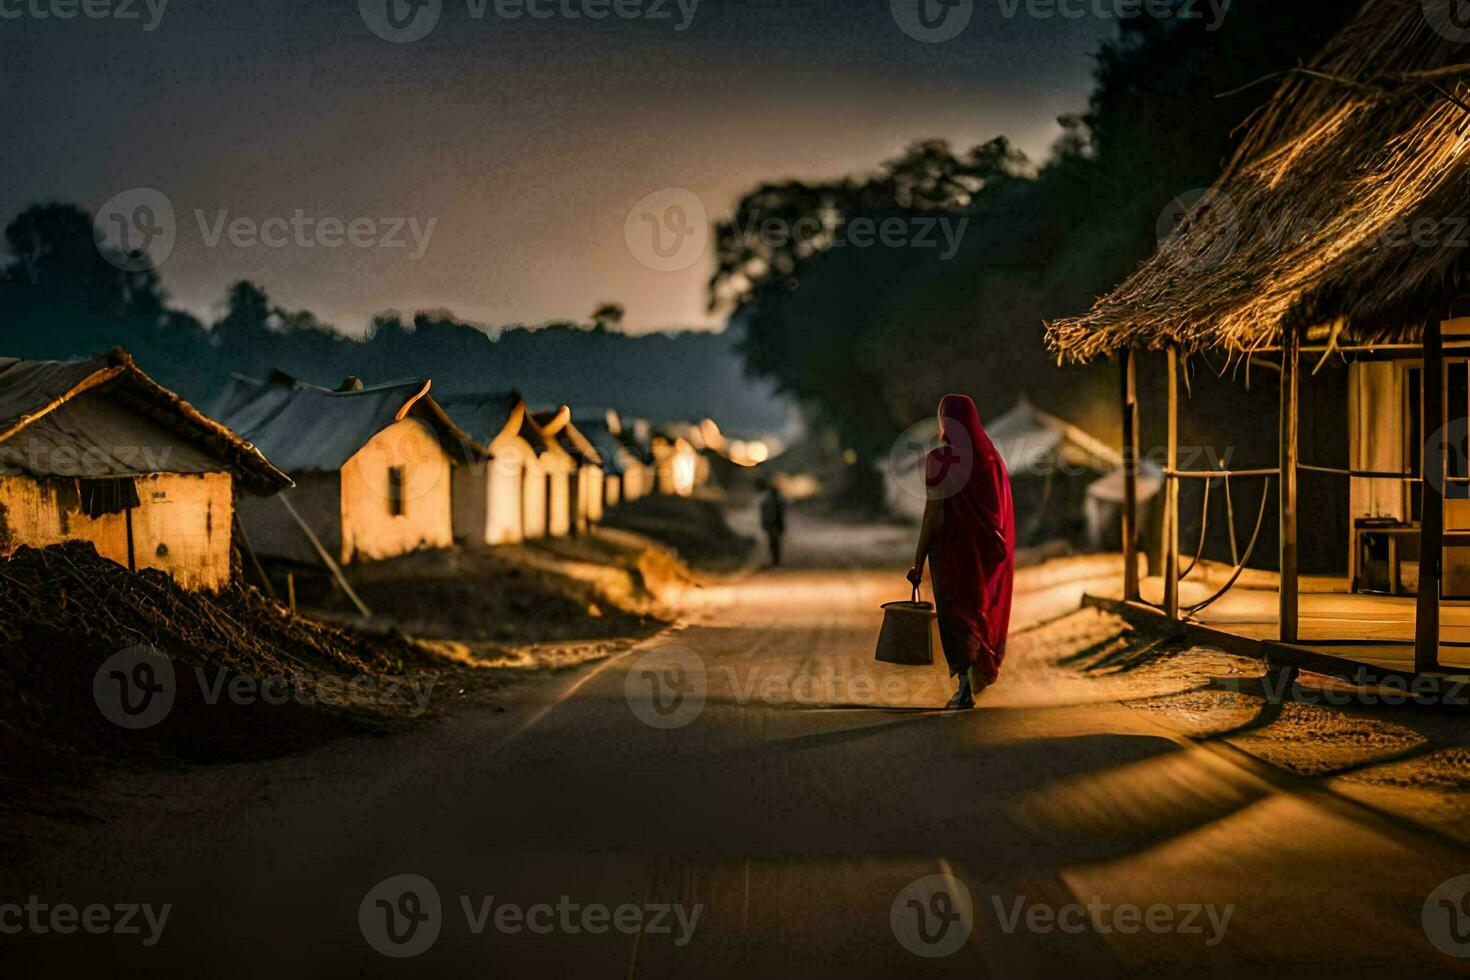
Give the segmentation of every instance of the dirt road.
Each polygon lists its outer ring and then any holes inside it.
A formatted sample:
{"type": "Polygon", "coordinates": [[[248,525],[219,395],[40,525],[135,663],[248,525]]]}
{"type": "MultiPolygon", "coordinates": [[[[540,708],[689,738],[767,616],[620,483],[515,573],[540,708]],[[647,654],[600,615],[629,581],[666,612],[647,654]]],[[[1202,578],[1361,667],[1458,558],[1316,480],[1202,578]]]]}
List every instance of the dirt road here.
{"type": "MultiPolygon", "coordinates": [[[[796,526],[792,569],[762,572],[707,593],[682,626],[631,653],[548,681],[512,687],[497,710],[469,707],[416,736],[342,742],[301,758],[115,780],[105,789],[102,822],[54,824],[37,857],[7,867],[0,882],[0,929],[25,919],[20,933],[0,936],[10,975],[364,976],[420,974],[549,977],[1279,976],[1290,972],[1373,977],[1445,974],[1462,964],[1435,948],[1420,921],[1426,899],[1441,882],[1470,871],[1464,850],[1308,786],[1227,748],[1192,740],[1121,701],[1116,685],[1069,669],[1066,659],[1098,641],[1097,614],[1071,615],[1084,583],[1066,575],[1032,576],[1018,600],[1016,636],[1004,679],[971,714],[936,713],[949,692],[944,670],[886,668],[870,660],[880,603],[904,591],[901,570],[852,568],[831,528],[796,526]],[[95,903],[114,911],[138,902],[137,934],[58,934],[55,908],[95,903]]],[[[867,539],[875,554],[907,537],[896,530],[867,539]]],[[[1163,677],[1157,693],[1185,690],[1190,682],[1163,677]]]]}

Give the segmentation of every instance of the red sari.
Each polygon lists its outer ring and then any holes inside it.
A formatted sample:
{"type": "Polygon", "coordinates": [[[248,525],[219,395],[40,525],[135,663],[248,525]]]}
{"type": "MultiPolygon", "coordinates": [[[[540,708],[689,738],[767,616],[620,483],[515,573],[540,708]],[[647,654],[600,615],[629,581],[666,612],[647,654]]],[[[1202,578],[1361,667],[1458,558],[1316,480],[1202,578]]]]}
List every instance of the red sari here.
{"type": "Polygon", "coordinates": [[[983,428],[974,402],[965,395],[948,395],[940,405],[941,446],[927,456],[926,481],[930,498],[943,500],[943,521],[931,548],[930,563],[942,644],[952,675],[972,667],[990,684],[996,681],[1005,652],[1011,612],[1014,571],[1015,528],[1009,476],[1003,460],[983,428]]]}

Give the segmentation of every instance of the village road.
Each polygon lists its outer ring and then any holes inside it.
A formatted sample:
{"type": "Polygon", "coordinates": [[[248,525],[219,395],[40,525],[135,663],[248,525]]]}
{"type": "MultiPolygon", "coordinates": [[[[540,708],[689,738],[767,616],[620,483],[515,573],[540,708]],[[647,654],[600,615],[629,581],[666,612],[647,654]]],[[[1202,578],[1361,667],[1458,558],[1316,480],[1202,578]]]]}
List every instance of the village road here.
{"type": "Polygon", "coordinates": [[[871,661],[881,601],[903,597],[902,568],[865,568],[830,549],[842,537],[814,526],[792,536],[794,568],[761,571],[709,593],[681,627],[617,659],[506,692],[500,712],[471,707],[422,733],[395,739],[357,739],[279,762],[118,779],[107,788],[114,814],[105,822],[56,830],[39,862],[4,870],[0,902],[172,906],[157,944],[136,935],[0,935],[8,974],[287,977],[409,975],[547,977],[1281,976],[1295,971],[1340,976],[1441,976],[1460,965],[1433,947],[1420,921],[1426,898],[1441,882],[1470,871],[1465,855],[1273,778],[1261,767],[1176,737],[1100,688],[1057,680],[1055,645],[1078,642],[1075,628],[1044,624],[1075,607],[1084,581],[1032,588],[1018,598],[1015,650],[1004,681],[970,714],[935,712],[950,692],[943,668],[901,670],[871,661]]]}

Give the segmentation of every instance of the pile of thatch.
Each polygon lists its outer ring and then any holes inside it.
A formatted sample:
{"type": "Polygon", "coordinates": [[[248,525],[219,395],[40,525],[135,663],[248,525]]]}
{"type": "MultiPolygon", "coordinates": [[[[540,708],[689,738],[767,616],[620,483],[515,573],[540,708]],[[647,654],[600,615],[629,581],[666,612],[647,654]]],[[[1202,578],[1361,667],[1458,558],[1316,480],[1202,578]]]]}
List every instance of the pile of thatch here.
{"type": "Polygon", "coordinates": [[[97,554],[92,544],[78,542],[37,550],[24,548],[0,565],[0,756],[3,773],[35,777],[55,768],[85,768],[98,759],[139,757],[212,761],[268,757],[346,733],[381,730],[408,716],[410,707],[388,679],[437,673],[443,666],[415,642],[403,636],[370,634],[321,624],[293,615],[252,588],[233,586],[218,594],[187,592],[156,570],[134,574],[97,554]],[[150,646],[174,661],[178,692],[172,712],[156,728],[128,732],[108,722],[93,698],[93,681],[101,664],[119,650],[150,646]],[[212,684],[222,678],[281,679],[287,689],[311,695],[281,705],[204,698],[199,672],[212,684]],[[374,680],[354,688],[349,682],[360,677],[374,680]]]}
{"type": "Polygon", "coordinates": [[[1309,67],[1292,70],[1254,124],[1220,182],[1187,212],[1182,225],[1130,279],[1096,303],[1088,315],[1048,324],[1048,346],[1060,359],[1082,362],[1123,347],[1244,352],[1278,343],[1284,326],[1342,340],[1378,342],[1416,335],[1423,320],[1458,292],[1470,238],[1470,44],[1446,38],[1450,0],[1367,0],[1361,10],[1309,67]]]}

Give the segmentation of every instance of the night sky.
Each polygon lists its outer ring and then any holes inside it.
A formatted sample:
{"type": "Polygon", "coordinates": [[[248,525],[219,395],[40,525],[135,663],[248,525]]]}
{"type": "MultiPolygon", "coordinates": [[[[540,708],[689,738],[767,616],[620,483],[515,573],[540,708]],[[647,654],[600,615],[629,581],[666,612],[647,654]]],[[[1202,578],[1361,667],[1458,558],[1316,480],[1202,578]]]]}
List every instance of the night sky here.
{"type": "Polygon", "coordinates": [[[1054,117],[1085,106],[1093,50],[1117,26],[1110,20],[1006,17],[1000,0],[978,0],[971,24],[953,41],[924,44],[901,31],[886,0],[701,0],[689,26],[673,0],[666,20],[504,19],[491,6],[476,20],[466,0],[445,0],[440,19],[421,41],[392,44],[371,32],[355,0],[170,0],[154,30],[147,0],[86,0],[127,7],[138,19],[36,18],[56,0],[0,0],[0,121],[7,145],[0,209],[5,221],[37,200],[65,200],[93,209],[131,187],[156,187],[176,209],[177,244],[160,272],[175,303],[208,316],[233,279],[255,278],[284,306],[308,308],[346,332],[357,333],[378,310],[444,307],[469,320],[491,325],[584,316],[601,300],[624,302],[631,331],[714,324],[704,309],[710,256],[683,272],[658,273],[639,263],[625,242],[624,221],[637,201],[666,187],[688,188],[717,216],[759,181],[792,177],[823,178],[867,170],[914,139],[939,136],[965,147],[1003,133],[1039,159],[1058,133],[1054,117]],[[408,229],[405,249],[205,243],[219,219],[291,217],[299,210],[308,218],[374,219],[386,235],[391,217],[436,223],[418,260],[408,229]]]}

